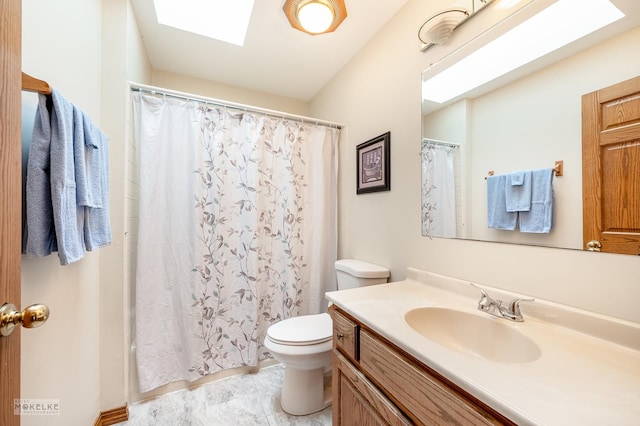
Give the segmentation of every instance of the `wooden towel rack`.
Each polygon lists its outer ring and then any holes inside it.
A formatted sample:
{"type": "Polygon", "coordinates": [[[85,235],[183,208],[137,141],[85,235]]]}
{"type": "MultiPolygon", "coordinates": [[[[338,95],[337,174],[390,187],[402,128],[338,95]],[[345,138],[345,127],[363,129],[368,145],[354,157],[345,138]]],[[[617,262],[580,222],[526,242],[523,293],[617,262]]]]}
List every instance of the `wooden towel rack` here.
{"type": "MultiPolygon", "coordinates": [[[[557,162],[556,160],[553,169],[553,171],[556,177],[564,176],[563,175],[563,160],[558,160],[557,162]]],[[[491,171],[488,171],[488,176],[494,176],[494,174],[495,174],[493,170],[489,170],[491,171]]],[[[483,178],[486,180],[487,178],[488,177],[483,178]]]]}
{"type": "Polygon", "coordinates": [[[23,72],[22,73],[22,90],[25,91],[35,92],[48,95],[52,93],[52,90],[48,83],[45,81],[37,79],[23,72]]]}

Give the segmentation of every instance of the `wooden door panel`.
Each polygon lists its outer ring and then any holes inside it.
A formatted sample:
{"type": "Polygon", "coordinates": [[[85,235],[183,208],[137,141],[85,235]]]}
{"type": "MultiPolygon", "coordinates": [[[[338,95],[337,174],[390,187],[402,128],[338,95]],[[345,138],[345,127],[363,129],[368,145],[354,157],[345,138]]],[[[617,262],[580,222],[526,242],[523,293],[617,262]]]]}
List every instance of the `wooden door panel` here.
{"type": "Polygon", "coordinates": [[[610,101],[602,105],[602,128],[604,132],[608,131],[637,123],[640,118],[640,96],[634,93],[634,95],[610,101]]]}
{"type": "Polygon", "coordinates": [[[585,245],[592,240],[599,240],[603,251],[616,253],[640,255],[640,76],[585,95],[582,99],[583,127],[583,236],[585,245]]]}
{"type": "Polygon", "coordinates": [[[614,101],[623,99],[632,98],[640,92],[640,77],[634,77],[634,78],[615,84],[611,86],[599,89],[597,92],[601,103],[604,104],[614,101]]]}
{"type": "Polygon", "coordinates": [[[602,154],[603,164],[603,204],[609,208],[603,209],[603,232],[625,232],[625,230],[640,230],[640,197],[633,193],[640,191],[640,173],[634,173],[634,164],[640,164],[640,140],[639,142],[611,147],[605,147],[602,154]]]}
{"type": "MultiPolygon", "coordinates": [[[[20,306],[21,216],[21,55],[21,16],[22,8],[20,0],[0,0],[0,304],[11,303],[20,306]]],[[[0,337],[0,426],[20,426],[20,417],[14,414],[14,399],[20,398],[20,330],[15,330],[9,337],[0,337]]]]}

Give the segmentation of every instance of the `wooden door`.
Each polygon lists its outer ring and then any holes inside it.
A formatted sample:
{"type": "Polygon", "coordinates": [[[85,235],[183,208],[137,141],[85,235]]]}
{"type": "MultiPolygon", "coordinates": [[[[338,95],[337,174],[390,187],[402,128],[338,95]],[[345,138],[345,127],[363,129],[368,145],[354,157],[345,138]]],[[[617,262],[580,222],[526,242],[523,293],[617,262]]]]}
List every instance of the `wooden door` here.
{"type": "Polygon", "coordinates": [[[598,241],[601,246],[599,251],[625,254],[640,255],[640,76],[582,96],[583,177],[583,231],[584,249],[592,241],[598,241]]]}
{"type": "MultiPolygon", "coordinates": [[[[21,0],[0,0],[0,304],[9,303],[19,306],[20,302],[21,220],[21,21],[22,11],[21,0]]],[[[0,338],[0,426],[19,426],[21,417],[14,415],[14,399],[20,398],[20,332],[19,327],[9,336],[0,338]]]]}

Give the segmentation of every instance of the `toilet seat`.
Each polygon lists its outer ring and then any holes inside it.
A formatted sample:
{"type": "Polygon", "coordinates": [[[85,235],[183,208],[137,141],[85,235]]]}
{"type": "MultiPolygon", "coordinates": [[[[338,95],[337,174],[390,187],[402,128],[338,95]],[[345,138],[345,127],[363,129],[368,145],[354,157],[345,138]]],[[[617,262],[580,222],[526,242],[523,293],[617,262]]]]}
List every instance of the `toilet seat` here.
{"type": "Polygon", "coordinates": [[[324,343],[331,340],[332,336],[332,321],[330,316],[326,313],[312,315],[305,315],[291,318],[281,321],[270,326],[267,332],[268,339],[277,344],[289,346],[304,346],[324,343]]]}

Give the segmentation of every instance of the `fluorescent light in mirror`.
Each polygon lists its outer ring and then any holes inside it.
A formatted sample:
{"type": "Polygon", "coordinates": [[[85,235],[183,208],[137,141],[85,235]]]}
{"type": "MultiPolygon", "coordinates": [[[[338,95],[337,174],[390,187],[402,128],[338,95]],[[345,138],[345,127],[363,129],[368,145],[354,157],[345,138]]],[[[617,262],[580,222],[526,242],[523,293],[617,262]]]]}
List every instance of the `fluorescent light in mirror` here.
{"type": "Polygon", "coordinates": [[[608,0],[558,0],[558,1],[509,31],[482,47],[433,77],[423,82],[423,98],[427,100],[442,103],[454,98],[589,34],[624,17],[623,13],[608,0]]]}
{"type": "Polygon", "coordinates": [[[509,9],[515,6],[523,0],[498,0],[497,4],[496,2],[496,7],[500,9],[509,9]]]}
{"type": "Polygon", "coordinates": [[[244,42],[254,3],[254,0],[183,0],[179,1],[173,0],[154,0],[154,4],[158,23],[229,43],[242,46],[244,42]]]}

